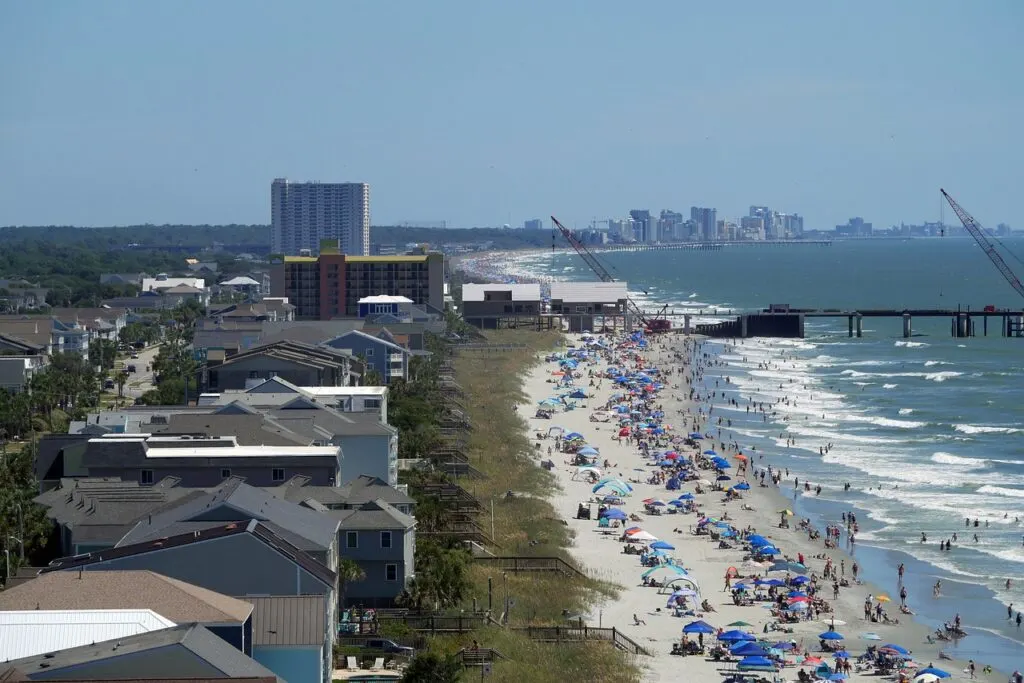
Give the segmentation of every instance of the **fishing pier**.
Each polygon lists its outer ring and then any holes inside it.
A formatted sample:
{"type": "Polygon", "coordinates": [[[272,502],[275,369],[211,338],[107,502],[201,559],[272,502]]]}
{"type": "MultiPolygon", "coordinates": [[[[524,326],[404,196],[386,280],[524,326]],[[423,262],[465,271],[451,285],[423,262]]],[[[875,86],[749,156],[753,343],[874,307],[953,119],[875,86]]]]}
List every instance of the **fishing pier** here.
{"type": "Polygon", "coordinates": [[[988,336],[990,325],[994,336],[1024,338],[1024,311],[1003,309],[999,310],[989,307],[979,311],[956,309],[873,309],[851,310],[819,309],[794,309],[786,305],[775,305],[761,312],[740,315],[734,320],[710,324],[697,324],[692,331],[698,334],[711,337],[747,338],[753,337],[804,338],[806,318],[847,318],[848,337],[862,337],[864,318],[882,318],[902,320],[902,337],[907,338],[913,337],[913,319],[918,318],[949,318],[951,336],[955,338],[965,338],[977,336],[988,336]]]}

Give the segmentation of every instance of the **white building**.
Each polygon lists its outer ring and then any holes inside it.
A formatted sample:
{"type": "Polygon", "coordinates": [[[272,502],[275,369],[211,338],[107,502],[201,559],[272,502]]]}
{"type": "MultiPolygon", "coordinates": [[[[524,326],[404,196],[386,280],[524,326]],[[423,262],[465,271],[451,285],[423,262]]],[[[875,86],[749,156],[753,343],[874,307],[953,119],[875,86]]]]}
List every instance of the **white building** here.
{"type": "Polygon", "coordinates": [[[0,611],[0,661],[8,661],[132,636],[173,627],[175,623],[148,609],[106,609],[102,610],[69,610],[63,611],[40,610],[18,611],[0,611]]]}
{"type": "Polygon", "coordinates": [[[293,182],[280,178],[274,180],[271,187],[271,253],[296,256],[306,249],[312,256],[319,252],[321,240],[339,240],[343,254],[369,256],[370,208],[370,193],[368,183],[339,183],[293,182]]]}

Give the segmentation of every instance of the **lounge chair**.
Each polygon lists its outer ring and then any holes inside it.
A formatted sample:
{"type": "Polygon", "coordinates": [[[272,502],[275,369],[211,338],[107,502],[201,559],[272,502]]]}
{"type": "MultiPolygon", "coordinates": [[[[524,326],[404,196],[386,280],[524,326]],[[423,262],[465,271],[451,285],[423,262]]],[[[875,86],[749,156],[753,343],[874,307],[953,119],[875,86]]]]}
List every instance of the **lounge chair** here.
{"type": "Polygon", "coordinates": [[[384,657],[376,657],[371,668],[374,670],[380,670],[384,669],[384,665],[385,659],[384,657]]]}
{"type": "Polygon", "coordinates": [[[356,670],[360,668],[358,664],[355,656],[347,656],[347,669],[352,670],[356,670]]]}

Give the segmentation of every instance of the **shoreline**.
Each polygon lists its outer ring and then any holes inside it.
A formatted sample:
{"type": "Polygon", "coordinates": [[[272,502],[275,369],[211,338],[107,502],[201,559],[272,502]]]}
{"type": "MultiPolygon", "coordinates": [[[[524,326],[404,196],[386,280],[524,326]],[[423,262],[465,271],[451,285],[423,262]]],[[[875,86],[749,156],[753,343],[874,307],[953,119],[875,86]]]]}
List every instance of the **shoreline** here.
{"type": "MultiPolygon", "coordinates": [[[[623,554],[613,537],[597,533],[595,520],[575,520],[578,503],[591,497],[590,486],[571,477],[576,468],[566,464],[563,454],[553,453],[554,471],[562,490],[552,494],[552,504],[577,536],[573,552],[578,561],[599,577],[624,586],[619,600],[603,603],[589,619],[590,623],[615,626],[653,652],[651,659],[642,658],[647,681],[670,680],[683,664],[700,680],[719,680],[721,665],[696,657],[677,658],[668,654],[673,643],[679,642],[682,626],[691,619],[670,617],[665,607],[667,596],[640,584],[641,567],[636,555],[623,554]],[[633,624],[633,614],[646,624],[633,624]]],[[[673,553],[700,584],[702,595],[717,609],[706,620],[718,627],[738,620],[750,623],[759,635],[769,619],[766,609],[735,606],[722,584],[726,568],[743,564],[740,550],[722,551],[702,537],[686,533],[697,518],[693,515],[646,516],[642,528],[675,545],[673,553]]],[[[882,643],[894,642],[906,646],[922,666],[932,663],[959,676],[966,663],[939,659],[940,647],[925,642],[932,628],[902,615],[900,625],[865,622],[863,618],[864,596],[881,594],[878,587],[868,582],[842,589],[838,600],[829,600],[835,618],[846,623],[836,628],[844,633],[850,654],[857,656],[872,642],[859,638],[862,632],[878,633],[882,643]]],[[[849,571],[854,559],[842,549],[823,550],[820,540],[812,541],[794,528],[787,530],[777,528],[774,511],[790,503],[783,490],[754,486],[744,493],[744,502],[755,511],[741,510],[738,503],[724,504],[711,494],[697,494],[700,507],[713,515],[726,509],[736,529],[750,525],[777,542],[788,555],[803,553],[809,563],[808,572],[820,576],[824,560],[811,559],[825,551],[838,569],[841,561],[849,571]]],[[[535,441],[537,432],[555,424],[580,433],[615,465],[610,474],[643,481],[653,471],[634,449],[614,441],[617,425],[589,421],[589,408],[605,404],[613,393],[611,383],[605,379],[599,388],[586,386],[586,379],[576,385],[593,395],[573,411],[556,413],[551,420],[529,419],[529,437],[535,441]]],[[[657,338],[646,355],[649,364],[677,371],[669,380],[670,387],[657,396],[668,422],[682,432],[703,411],[706,418],[706,406],[688,401],[691,360],[669,341],[687,344],[687,337],[657,338]]],[[[552,393],[551,364],[542,362],[529,373],[523,386],[530,402],[523,408],[532,417],[538,403],[552,393]]],[[[813,653],[818,650],[817,633],[829,628],[820,620],[800,622],[789,636],[813,653]]],[[[644,497],[670,497],[663,486],[634,482],[635,491],[623,509],[632,513],[644,497]]],[[[598,371],[606,367],[605,363],[580,365],[580,369],[598,371]]],[[[755,460],[750,464],[759,469],[764,460],[755,460]]],[[[543,447],[553,444],[540,440],[543,447]]]]}

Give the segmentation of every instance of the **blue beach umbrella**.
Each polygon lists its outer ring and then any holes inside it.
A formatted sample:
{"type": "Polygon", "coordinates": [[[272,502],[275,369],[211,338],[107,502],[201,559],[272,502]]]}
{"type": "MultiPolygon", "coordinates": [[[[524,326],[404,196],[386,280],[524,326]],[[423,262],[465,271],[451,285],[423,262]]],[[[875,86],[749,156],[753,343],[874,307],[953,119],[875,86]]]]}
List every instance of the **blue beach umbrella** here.
{"type": "Polygon", "coordinates": [[[839,659],[846,659],[850,657],[849,651],[841,650],[833,654],[834,658],[839,659]]]}
{"type": "Polygon", "coordinates": [[[657,550],[676,550],[675,546],[665,541],[660,540],[653,543],[648,546],[657,550]]]}
{"type": "Polygon", "coordinates": [[[719,475],[716,479],[718,481],[727,481],[731,480],[731,477],[727,475],[721,474],[723,475],[719,475]]]}
{"type": "Polygon", "coordinates": [[[700,633],[709,634],[713,633],[717,630],[713,626],[701,620],[697,620],[689,623],[684,626],[682,630],[683,633],[692,634],[700,633]]]}
{"type": "Polygon", "coordinates": [[[830,630],[823,633],[819,634],[819,638],[823,640],[832,641],[843,640],[844,636],[837,632],[830,630]]]}
{"type": "Polygon", "coordinates": [[[622,510],[615,508],[605,510],[598,516],[605,518],[616,520],[625,520],[629,517],[622,510]]]}
{"type": "Polygon", "coordinates": [[[705,450],[703,454],[705,455],[709,455],[714,456],[718,454],[713,450],[709,449],[705,450]]]}
{"type": "Polygon", "coordinates": [[[900,645],[890,643],[882,645],[879,649],[882,650],[891,650],[901,655],[908,655],[910,654],[908,650],[900,645]]]}
{"type": "Polygon", "coordinates": [[[811,582],[807,576],[801,575],[802,576],[797,576],[791,579],[790,582],[795,585],[799,585],[811,582]]]}
{"type": "Polygon", "coordinates": [[[732,487],[738,490],[742,490],[745,491],[750,489],[750,485],[746,482],[742,482],[732,487]]]}
{"type": "Polygon", "coordinates": [[[761,535],[757,534],[754,534],[747,537],[747,540],[753,544],[769,545],[771,543],[768,539],[761,535]]]}
{"type": "Polygon", "coordinates": [[[693,432],[688,435],[688,438],[696,440],[701,440],[703,439],[703,435],[699,433],[695,432],[693,432]]]}
{"type": "Polygon", "coordinates": [[[681,507],[685,505],[684,501],[678,500],[671,500],[668,504],[675,507],[681,507]]]}
{"type": "Polygon", "coordinates": [[[738,630],[731,630],[723,633],[718,636],[718,640],[727,642],[750,641],[756,641],[756,637],[749,633],[738,630]]]}
{"type": "Polygon", "coordinates": [[[678,496],[678,500],[691,500],[694,498],[693,494],[689,493],[685,493],[678,496]]]}
{"type": "Polygon", "coordinates": [[[757,548],[756,552],[762,555],[766,555],[771,556],[779,554],[780,552],[778,549],[771,546],[762,546],[764,547],[757,548]]]}

